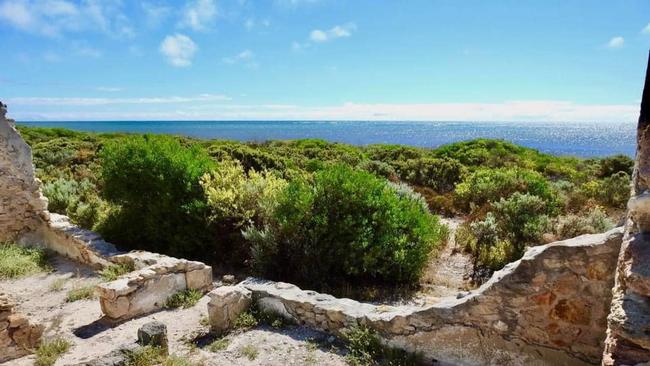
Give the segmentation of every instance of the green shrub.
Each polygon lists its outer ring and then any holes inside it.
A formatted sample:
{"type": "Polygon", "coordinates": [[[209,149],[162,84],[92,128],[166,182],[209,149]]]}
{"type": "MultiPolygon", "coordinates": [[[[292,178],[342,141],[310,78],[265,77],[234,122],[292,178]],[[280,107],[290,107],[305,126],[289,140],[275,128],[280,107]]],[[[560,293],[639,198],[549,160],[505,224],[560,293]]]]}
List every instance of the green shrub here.
{"type": "Polygon", "coordinates": [[[606,231],[614,227],[614,223],[600,207],[596,207],[580,215],[569,214],[565,216],[561,216],[556,219],[555,225],[555,232],[560,239],[566,239],[585,234],[593,234],[606,231]]]}
{"type": "Polygon", "coordinates": [[[346,166],[335,166],[316,173],[312,182],[302,181],[291,182],[278,196],[278,203],[271,217],[266,218],[264,225],[252,227],[245,231],[245,237],[252,242],[253,265],[265,276],[317,286],[355,279],[396,283],[413,282],[417,280],[432,251],[446,236],[445,227],[423,207],[421,200],[399,194],[383,180],[369,173],[356,171],[346,166]]]}
{"type": "Polygon", "coordinates": [[[178,308],[189,308],[195,305],[203,297],[203,293],[201,291],[194,289],[188,289],[181,291],[174,294],[167,299],[165,303],[165,308],[173,309],[178,308]]]}
{"type": "Polygon", "coordinates": [[[287,185],[286,181],[267,172],[259,173],[254,170],[245,172],[243,167],[239,162],[223,161],[215,171],[203,176],[200,183],[204,191],[211,213],[210,220],[222,222],[226,221],[232,222],[237,229],[241,227],[255,222],[260,215],[270,215],[276,204],[276,196],[287,185]]]}
{"type": "Polygon", "coordinates": [[[346,359],[348,363],[353,366],[372,366],[376,365],[385,366],[414,366],[423,364],[423,357],[417,353],[410,353],[400,349],[383,346],[380,341],[375,331],[365,326],[355,326],[344,332],[343,337],[347,347],[348,353],[346,359]]]}
{"type": "Polygon", "coordinates": [[[33,274],[50,270],[49,269],[46,252],[39,248],[30,248],[8,243],[0,243],[0,279],[8,279],[27,276],[33,274]]]}
{"type": "Polygon", "coordinates": [[[515,168],[487,169],[483,168],[477,170],[468,176],[460,183],[456,187],[455,191],[459,200],[467,209],[471,204],[479,207],[491,202],[497,202],[502,198],[506,198],[515,192],[526,193],[537,196],[543,200],[549,208],[554,209],[558,204],[557,199],[548,181],[540,174],[534,171],[515,168]]]}
{"type": "Polygon", "coordinates": [[[202,190],[199,181],[201,177],[213,168],[214,164],[205,151],[196,145],[183,145],[176,137],[145,135],[133,136],[109,143],[101,150],[100,155],[102,164],[103,196],[116,207],[107,217],[99,228],[106,239],[125,247],[157,251],[179,256],[199,256],[205,259],[205,250],[214,239],[210,235],[205,218],[207,214],[202,190]]]}
{"type": "Polygon", "coordinates": [[[487,276],[493,271],[500,269],[509,262],[515,259],[515,248],[509,241],[500,239],[499,234],[499,228],[495,217],[492,213],[488,213],[484,220],[473,222],[459,227],[456,233],[456,241],[465,248],[466,251],[472,254],[475,270],[474,276],[487,276]]]}
{"type": "Polygon", "coordinates": [[[36,358],[34,362],[36,366],[50,366],[54,365],[56,361],[60,356],[68,351],[71,346],[70,342],[62,338],[58,337],[53,339],[47,340],[42,340],[41,342],[35,351],[36,358]]]}
{"type": "Polygon", "coordinates": [[[518,258],[522,255],[525,249],[527,244],[539,244],[541,240],[541,236],[550,229],[549,213],[550,209],[545,201],[537,196],[529,194],[522,194],[517,192],[507,199],[503,199],[493,204],[495,216],[498,223],[502,238],[509,240],[514,246],[514,255],[518,258]]]}
{"type": "Polygon", "coordinates": [[[464,167],[456,160],[445,158],[417,158],[395,163],[395,168],[402,180],[414,185],[430,187],[436,191],[442,193],[452,191],[461,178],[464,173],[464,167]]]}
{"type": "Polygon", "coordinates": [[[79,185],[76,181],[59,178],[52,182],[43,185],[42,191],[44,196],[48,198],[48,210],[55,213],[66,214],[66,210],[74,200],[78,199],[78,187],[79,185]]]}
{"type": "Polygon", "coordinates": [[[629,157],[625,155],[615,155],[613,156],[604,158],[600,160],[600,165],[598,173],[598,177],[601,178],[609,177],[619,172],[624,172],[631,177],[634,165],[634,160],[629,157]]]}
{"type": "Polygon", "coordinates": [[[631,180],[629,174],[623,171],[615,173],[608,177],[602,179],[600,186],[601,188],[599,196],[600,202],[613,207],[623,209],[625,208],[630,197],[631,187],[631,180]]]}
{"type": "Polygon", "coordinates": [[[109,281],[113,281],[117,279],[121,276],[130,272],[134,271],[134,265],[131,263],[123,263],[121,264],[113,264],[106,267],[100,271],[100,275],[103,280],[108,282],[109,281]]]}

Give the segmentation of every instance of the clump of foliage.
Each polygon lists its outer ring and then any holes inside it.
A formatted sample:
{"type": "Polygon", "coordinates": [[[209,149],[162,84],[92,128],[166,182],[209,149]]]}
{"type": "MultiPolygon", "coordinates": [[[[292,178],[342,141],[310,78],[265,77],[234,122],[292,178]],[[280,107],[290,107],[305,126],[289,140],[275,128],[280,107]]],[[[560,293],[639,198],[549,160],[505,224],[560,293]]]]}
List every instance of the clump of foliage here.
{"type": "Polygon", "coordinates": [[[371,366],[375,365],[396,366],[422,365],[423,359],[420,354],[406,352],[402,350],[383,346],[380,341],[375,331],[365,326],[355,326],[344,333],[344,340],[348,349],[347,362],[353,366],[371,366]]]}
{"type": "Polygon", "coordinates": [[[30,248],[8,243],[0,243],[0,279],[8,279],[22,277],[41,272],[48,271],[49,268],[47,260],[47,256],[44,250],[39,248],[30,248]]]}
{"type": "Polygon", "coordinates": [[[165,366],[190,366],[194,365],[187,358],[176,355],[167,355],[164,349],[160,347],[152,346],[148,345],[148,346],[139,347],[129,351],[126,354],[126,359],[125,366],[152,366],[156,365],[165,366]]]}
{"type": "Polygon", "coordinates": [[[259,321],[253,312],[248,311],[240,314],[235,320],[233,325],[235,329],[247,329],[252,328],[258,325],[259,321]]]}
{"type": "Polygon", "coordinates": [[[87,286],[76,287],[70,290],[66,295],[65,302],[73,302],[81,300],[85,300],[94,299],[96,296],[95,291],[95,287],[91,285],[87,286]]]}
{"type": "Polygon", "coordinates": [[[612,221],[603,210],[603,209],[597,206],[582,215],[571,214],[564,216],[558,216],[554,225],[558,239],[566,239],[575,237],[584,234],[593,234],[606,231],[614,227],[614,223],[612,221]]]}
{"type": "Polygon", "coordinates": [[[189,308],[193,306],[203,297],[203,293],[201,291],[194,289],[188,289],[181,291],[174,294],[167,299],[165,303],[165,307],[170,309],[181,308],[189,308]]]}
{"type": "Polygon", "coordinates": [[[227,338],[219,338],[210,343],[207,348],[211,352],[216,353],[225,350],[229,346],[230,342],[231,341],[227,338]]]}
{"type": "Polygon", "coordinates": [[[108,266],[101,270],[99,274],[103,280],[108,282],[113,281],[117,279],[121,276],[135,270],[133,263],[121,263],[119,264],[112,264],[108,266]]]}
{"type": "Polygon", "coordinates": [[[68,351],[71,346],[71,343],[63,338],[58,337],[48,340],[42,340],[41,342],[35,351],[36,358],[34,362],[36,366],[50,366],[54,365],[57,359],[62,355],[68,351]]]}
{"type": "Polygon", "coordinates": [[[210,240],[206,220],[206,207],[199,181],[201,177],[211,170],[215,165],[205,151],[195,144],[183,144],[176,138],[165,136],[144,135],[127,137],[117,142],[108,143],[100,152],[101,162],[101,175],[103,179],[103,196],[115,206],[100,229],[107,240],[115,241],[125,247],[159,251],[179,256],[196,254],[210,240]]]}
{"type": "Polygon", "coordinates": [[[420,201],[399,194],[384,181],[368,173],[355,171],[347,166],[338,165],[317,172],[312,181],[293,181],[277,196],[277,206],[270,217],[266,217],[263,225],[248,228],[244,236],[252,242],[254,267],[267,276],[313,285],[344,280],[372,280],[390,283],[406,283],[416,281],[432,251],[445,237],[446,231],[437,218],[424,209],[420,201]]]}

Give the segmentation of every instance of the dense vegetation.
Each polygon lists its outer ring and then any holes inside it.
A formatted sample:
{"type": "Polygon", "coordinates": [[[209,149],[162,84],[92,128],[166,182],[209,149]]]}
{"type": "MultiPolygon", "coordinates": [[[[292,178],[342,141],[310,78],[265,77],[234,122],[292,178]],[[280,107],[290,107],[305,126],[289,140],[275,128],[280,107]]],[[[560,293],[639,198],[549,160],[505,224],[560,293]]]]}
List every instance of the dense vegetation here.
{"type": "Polygon", "coordinates": [[[429,149],[389,145],[354,146],[315,140],[277,141],[253,143],[214,140],[208,141],[166,136],[79,133],[67,130],[20,127],[21,133],[33,148],[38,177],[42,180],[51,211],[68,214],[77,224],[100,231],[107,239],[127,248],[142,248],[206,260],[228,266],[253,269],[267,276],[316,287],[355,280],[385,283],[415,283],[429,257],[444,240],[445,228],[433,214],[466,217],[456,236],[473,256],[477,274],[486,274],[521,256],[527,246],[607,229],[618,222],[628,197],[632,160],[624,155],[595,159],[553,156],[499,140],[480,139],[429,149]]]}

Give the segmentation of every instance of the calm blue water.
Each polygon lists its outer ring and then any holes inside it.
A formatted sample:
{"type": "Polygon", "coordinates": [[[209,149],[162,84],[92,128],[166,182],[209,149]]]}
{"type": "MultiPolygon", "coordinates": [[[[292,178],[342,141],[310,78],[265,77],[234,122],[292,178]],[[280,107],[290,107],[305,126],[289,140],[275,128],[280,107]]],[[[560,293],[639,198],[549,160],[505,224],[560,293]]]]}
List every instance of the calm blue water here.
{"type": "Polygon", "coordinates": [[[100,122],[18,122],[25,126],[58,127],[76,130],[100,132],[126,132],[175,134],[208,139],[228,139],[244,141],[262,141],[276,139],[288,139],[319,138],[331,141],[360,145],[379,143],[400,144],[422,147],[435,147],[447,143],[478,138],[500,138],[556,155],[571,155],[584,157],[601,156],[616,154],[634,155],[636,123],[565,123],[507,122],[383,122],[271,121],[102,121],[100,122]]]}

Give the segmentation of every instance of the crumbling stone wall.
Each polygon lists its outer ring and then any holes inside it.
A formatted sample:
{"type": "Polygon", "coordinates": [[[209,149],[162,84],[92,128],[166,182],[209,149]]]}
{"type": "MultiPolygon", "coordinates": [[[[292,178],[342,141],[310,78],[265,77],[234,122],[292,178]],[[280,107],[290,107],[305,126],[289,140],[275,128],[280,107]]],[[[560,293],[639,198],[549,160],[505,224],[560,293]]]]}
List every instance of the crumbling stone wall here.
{"type": "Polygon", "coordinates": [[[635,365],[643,363],[650,363],[650,55],[649,57],[637,133],[637,149],[631,196],[628,206],[628,212],[624,239],[619,256],[610,314],[608,318],[608,327],[603,360],[603,365],[635,365]]]}
{"type": "Polygon", "coordinates": [[[47,200],[40,194],[39,183],[35,177],[32,162],[31,150],[16,130],[14,121],[6,117],[7,107],[0,102],[0,242],[12,241],[18,239],[21,235],[41,227],[49,218],[46,210],[47,200]]]}
{"type": "Polygon", "coordinates": [[[15,304],[10,301],[7,295],[0,293],[0,363],[17,358],[30,353],[37,345],[43,333],[43,327],[40,325],[31,324],[29,320],[22,314],[17,313],[14,309],[15,304]]]}
{"type": "MultiPolygon", "coordinates": [[[[427,307],[373,305],[303,290],[290,284],[251,279],[240,284],[253,293],[258,306],[312,327],[337,334],[356,324],[364,324],[378,331],[386,343],[415,352],[422,352],[431,360],[454,365],[581,365],[600,363],[615,269],[623,231],[620,227],[603,234],[587,235],[564,241],[530,248],[522,259],[507,266],[479,289],[461,298],[449,298],[427,307]]],[[[221,302],[211,301],[209,305],[221,302]]],[[[213,291],[211,297],[218,295],[213,291]]]]}

